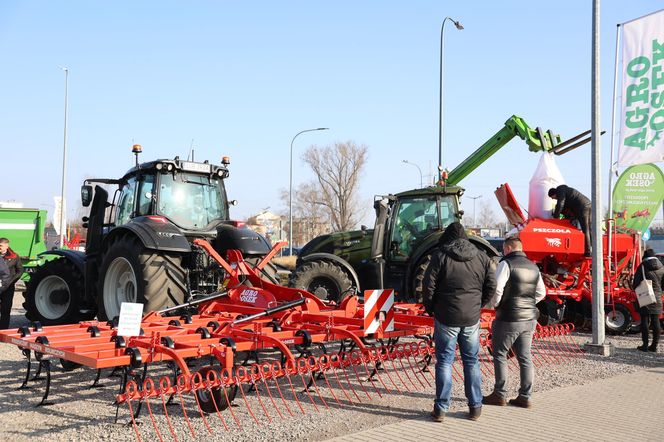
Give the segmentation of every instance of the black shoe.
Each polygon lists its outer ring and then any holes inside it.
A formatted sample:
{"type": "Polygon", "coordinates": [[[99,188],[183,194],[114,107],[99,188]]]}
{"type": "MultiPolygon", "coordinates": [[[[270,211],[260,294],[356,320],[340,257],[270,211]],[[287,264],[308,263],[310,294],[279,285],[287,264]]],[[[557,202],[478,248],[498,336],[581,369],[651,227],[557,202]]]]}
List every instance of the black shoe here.
{"type": "Polygon", "coordinates": [[[643,345],[637,347],[637,350],[641,351],[646,352],[648,351],[648,347],[647,344],[643,344],[643,345]]]}
{"type": "Polygon", "coordinates": [[[483,397],[482,404],[486,405],[505,406],[507,404],[506,400],[494,391],[490,395],[486,396],[483,397]]]}
{"type": "Polygon", "coordinates": [[[651,352],[656,353],[657,351],[657,345],[655,344],[653,344],[648,347],[648,351],[651,352]]]}
{"type": "Polygon", "coordinates": [[[532,406],[532,402],[527,398],[523,396],[519,395],[517,398],[509,400],[509,404],[515,406],[523,408],[531,408],[532,406]]]}
{"type": "Polygon", "coordinates": [[[478,407],[469,407],[469,419],[475,421],[476,421],[480,418],[481,414],[482,407],[480,406],[478,407]]]}
{"type": "Polygon", "coordinates": [[[432,420],[435,422],[443,422],[446,413],[437,407],[435,405],[434,408],[432,412],[431,413],[432,420]]]}

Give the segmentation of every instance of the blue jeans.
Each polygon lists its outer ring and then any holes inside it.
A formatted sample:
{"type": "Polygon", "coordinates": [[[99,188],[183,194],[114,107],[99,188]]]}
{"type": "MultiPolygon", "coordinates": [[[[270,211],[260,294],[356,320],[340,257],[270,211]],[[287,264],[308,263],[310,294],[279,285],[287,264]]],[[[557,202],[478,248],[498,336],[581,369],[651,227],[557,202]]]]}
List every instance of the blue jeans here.
{"type": "Polygon", "coordinates": [[[436,355],[436,397],[434,403],[436,407],[444,412],[448,412],[452,388],[452,365],[455,359],[456,349],[458,343],[463,364],[465,393],[469,406],[473,408],[481,407],[483,398],[481,389],[482,381],[478,357],[479,345],[479,323],[468,327],[449,327],[435,320],[434,336],[436,355]]]}

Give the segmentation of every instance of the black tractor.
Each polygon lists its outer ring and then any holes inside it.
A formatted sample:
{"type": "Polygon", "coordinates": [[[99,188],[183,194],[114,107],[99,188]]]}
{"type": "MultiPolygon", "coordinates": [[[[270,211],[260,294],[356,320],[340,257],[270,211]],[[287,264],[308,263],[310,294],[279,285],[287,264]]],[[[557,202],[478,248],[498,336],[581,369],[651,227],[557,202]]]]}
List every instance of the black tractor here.
{"type": "MultiPolygon", "coordinates": [[[[374,206],[377,215],[373,231],[364,227],[360,230],[323,235],[315,238],[304,246],[299,253],[296,268],[291,274],[290,285],[314,293],[320,298],[340,302],[348,295],[367,289],[394,288],[397,300],[421,302],[423,276],[444,229],[453,222],[461,220],[463,213],[459,208],[459,198],[464,190],[459,186],[432,186],[427,188],[411,190],[393,195],[375,197],[374,206]]],[[[481,250],[494,257],[499,255],[498,251],[482,238],[470,235],[470,240],[481,250]]]]}
{"type": "MultiPolygon", "coordinates": [[[[122,302],[144,303],[144,312],[162,310],[217,291],[221,283],[217,264],[201,249],[191,243],[195,238],[202,238],[211,242],[217,252],[223,255],[229,249],[239,249],[250,262],[257,262],[271,249],[268,241],[242,223],[229,220],[229,205],[223,181],[229,176],[227,156],[220,165],[203,162],[164,159],[138,164],[139,145],[135,145],[136,165],[120,179],[87,179],[81,189],[82,205],[90,208],[89,216],[83,219],[87,231],[85,251],[57,250],[46,252],[48,261],[33,274],[24,294],[26,317],[46,325],[72,323],[97,317],[101,320],[111,320],[119,316],[122,302]],[[112,188],[113,196],[110,202],[108,188],[112,188]]],[[[276,282],[274,269],[267,268],[263,273],[266,279],[276,282]]]]}

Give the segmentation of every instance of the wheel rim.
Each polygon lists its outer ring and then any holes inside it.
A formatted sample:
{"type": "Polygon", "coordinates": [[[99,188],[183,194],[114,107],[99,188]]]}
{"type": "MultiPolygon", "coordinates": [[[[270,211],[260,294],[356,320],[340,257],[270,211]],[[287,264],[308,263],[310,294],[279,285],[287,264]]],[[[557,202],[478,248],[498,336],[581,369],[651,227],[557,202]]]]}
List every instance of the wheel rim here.
{"type": "Polygon", "coordinates": [[[318,277],[313,280],[309,287],[309,291],[314,294],[321,299],[326,300],[334,300],[338,299],[340,293],[340,287],[332,280],[330,278],[318,277]]]}
{"type": "Polygon", "coordinates": [[[610,328],[615,329],[619,329],[623,327],[625,323],[626,319],[624,315],[621,311],[617,310],[612,310],[606,313],[606,325],[610,328]]]}
{"type": "Polygon", "coordinates": [[[128,302],[137,303],[137,284],[135,275],[132,266],[126,258],[118,257],[112,261],[107,270],[103,286],[103,291],[104,309],[108,318],[113,318],[119,315],[122,302],[128,302]]]}
{"type": "Polygon", "coordinates": [[[66,314],[71,302],[71,296],[68,285],[60,276],[51,275],[43,279],[39,284],[35,292],[35,305],[40,315],[47,319],[54,320],[59,319],[66,314]]]}

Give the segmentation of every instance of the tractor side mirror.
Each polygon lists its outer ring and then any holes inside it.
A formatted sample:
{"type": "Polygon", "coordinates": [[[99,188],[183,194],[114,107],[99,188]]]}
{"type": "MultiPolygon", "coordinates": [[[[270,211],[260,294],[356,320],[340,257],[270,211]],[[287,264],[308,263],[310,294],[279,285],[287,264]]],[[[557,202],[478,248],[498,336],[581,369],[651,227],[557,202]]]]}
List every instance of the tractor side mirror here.
{"type": "Polygon", "coordinates": [[[92,200],[92,196],[93,192],[92,187],[91,185],[82,185],[81,188],[81,197],[82,205],[87,208],[90,204],[92,200]]]}
{"type": "Polygon", "coordinates": [[[458,219],[462,219],[463,216],[465,212],[463,211],[465,210],[459,210],[456,215],[456,216],[458,219]]]}
{"type": "Polygon", "coordinates": [[[236,206],[238,203],[238,201],[236,200],[231,200],[227,203],[232,206],[236,206]]]}

